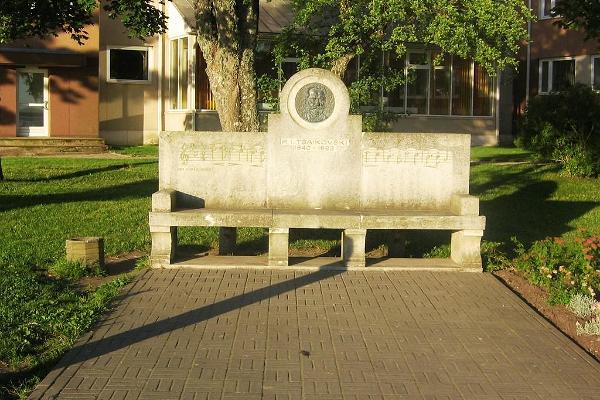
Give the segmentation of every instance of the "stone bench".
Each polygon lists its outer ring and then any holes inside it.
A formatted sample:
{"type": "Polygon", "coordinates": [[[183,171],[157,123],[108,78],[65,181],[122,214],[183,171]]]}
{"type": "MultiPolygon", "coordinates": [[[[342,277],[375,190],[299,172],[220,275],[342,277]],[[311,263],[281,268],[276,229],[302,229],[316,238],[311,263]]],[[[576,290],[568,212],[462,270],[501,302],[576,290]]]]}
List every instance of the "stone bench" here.
{"type": "Polygon", "coordinates": [[[361,116],[349,115],[349,98],[344,84],[327,70],[309,69],[294,75],[283,88],[280,103],[281,113],[269,115],[268,131],[264,133],[182,132],[162,132],[159,145],[159,191],[153,195],[149,221],[152,238],[151,262],[153,266],[171,266],[175,255],[177,226],[220,226],[220,254],[228,254],[235,242],[235,227],[261,227],[269,229],[269,265],[288,266],[288,237],[290,228],[329,228],[342,230],[342,259],[347,267],[365,267],[365,240],[368,229],[399,230],[451,230],[451,258],[460,269],[481,271],[480,242],[486,219],[479,215],[479,199],[469,195],[470,136],[465,134],[385,133],[363,133],[361,116]]]}

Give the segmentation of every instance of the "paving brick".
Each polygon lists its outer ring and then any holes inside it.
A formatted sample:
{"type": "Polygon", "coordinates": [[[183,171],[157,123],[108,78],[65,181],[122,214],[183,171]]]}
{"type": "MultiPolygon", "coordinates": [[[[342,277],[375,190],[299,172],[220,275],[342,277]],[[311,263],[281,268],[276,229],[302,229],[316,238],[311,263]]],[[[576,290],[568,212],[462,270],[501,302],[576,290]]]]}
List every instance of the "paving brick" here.
{"type": "Polygon", "coordinates": [[[179,270],[148,270],[139,275],[112,311],[61,360],[31,395],[31,399],[153,399],[218,400],[230,399],[317,400],[478,399],[600,399],[600,366],[490,275],[457,273],[352,271],[331,273],[284,270],[179,270]],[[322,274],[323,280],[313,280],[314,274],[322,274]]]}

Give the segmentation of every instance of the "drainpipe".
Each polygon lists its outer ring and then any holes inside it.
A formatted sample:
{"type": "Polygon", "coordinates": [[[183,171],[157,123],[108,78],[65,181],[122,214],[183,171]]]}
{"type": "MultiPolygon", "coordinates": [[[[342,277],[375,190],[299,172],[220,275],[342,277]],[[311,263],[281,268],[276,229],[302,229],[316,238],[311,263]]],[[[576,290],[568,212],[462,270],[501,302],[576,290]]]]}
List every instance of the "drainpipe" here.
{"type": "MultiPolygon", "coordinates": [[[[163,40],[164,34],[160,33],[158,39],[158,44],[157,49],[158,57],[157,74],[158,85],[157,102],[157,138],[160,133],[163,129],[162,123],[163,121],[163,55],[163,40]]],[[[161,7],[164,14],[166,11],[164,2],[161,7]]]]}
{"type": "MultiPolygon", "coordinates": [[[[526,59],[526,105],[528,105],[530,96],[530,91],[531,69],[530,71],[531,65],[531,43],[532,23],[529,19],[527,28],[528,34],[527,48],[526,51],[527,52],[526,59]]],[[[528,3],[529,9],[532,10],[532,0],[529,0],[528,3]]]]}

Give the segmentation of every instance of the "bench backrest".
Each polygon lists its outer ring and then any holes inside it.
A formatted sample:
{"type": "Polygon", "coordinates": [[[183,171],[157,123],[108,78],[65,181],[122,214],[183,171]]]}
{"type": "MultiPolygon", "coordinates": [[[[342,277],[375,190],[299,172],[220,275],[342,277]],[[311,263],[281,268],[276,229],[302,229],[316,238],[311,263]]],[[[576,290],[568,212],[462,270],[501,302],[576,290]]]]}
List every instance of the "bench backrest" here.
{"type": "Polygon", "coordinates": [[[280,113],[269,115],[268,131],[264,133],[192,132],[163,132],[160,136],[160,189],[175,189],[178,193],[178,204],[184,207],[228,208],[233,209],[274,208],[297,209],[378,209],[389,208],[423,210],[449,209],[452,194],[469,194],[469,176],[470,135],[465,134],[391,133],[361,133],[361,116],[349,115],[349,100],[346,86],[329,71],[310,69],[295,74],[286,84],[281,94],[280,113]]]}

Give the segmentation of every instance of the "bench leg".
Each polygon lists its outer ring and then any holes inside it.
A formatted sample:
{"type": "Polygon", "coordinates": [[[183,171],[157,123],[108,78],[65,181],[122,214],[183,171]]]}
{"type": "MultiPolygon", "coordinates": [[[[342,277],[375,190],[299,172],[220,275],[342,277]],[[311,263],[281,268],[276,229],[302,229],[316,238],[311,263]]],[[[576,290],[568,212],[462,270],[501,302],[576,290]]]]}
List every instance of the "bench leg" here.
{"type": "Polygon", "coordinates": [[[234,252],[236,246],[237,228],[233,227],[219,227],[219,255],[232,255],[234,252]]]}
{"type": "Polygon", "coordinates": [[[481,238],[483,235],[483,230],[462,230],[464,231],[453,232],[451,238],[451,259],[464,268],[475,271],[482,271],[482,263],[480,247],[481,238]]]}
{"type": "Polygon", "coordinates": [[[269,228],[269,245],[268,260],[269,266],[288,266],[288,255],[289,233],[289,228],[269,228]]]}
{"type": "Polygon", "coordinates": [[[151,232],[152,244],[150,260],[152,266],[157,267],[168,266],[173,261],[175,250],[177,243],[177,227],[158,227],[154,226],[150,228],[151,232]]]}
{"type": "Polygon", "coordinates": [[[346,267],[365,267],[365,253],[366,233],[366,229],[347,229],[343,231],[342,244],[342,255],[344,263],[346,267]]]}

